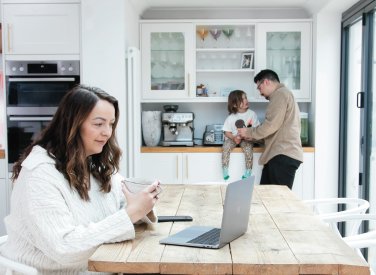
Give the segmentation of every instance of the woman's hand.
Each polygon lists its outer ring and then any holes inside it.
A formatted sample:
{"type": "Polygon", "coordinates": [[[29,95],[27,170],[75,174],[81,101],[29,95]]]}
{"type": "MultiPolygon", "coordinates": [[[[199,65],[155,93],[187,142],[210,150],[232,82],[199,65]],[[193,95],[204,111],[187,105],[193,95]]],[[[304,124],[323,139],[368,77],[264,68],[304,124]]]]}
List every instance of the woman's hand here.
{"type": "Polygon", "coordinates": [[[158,198],[160,181],[156,181],[144,189],[137,193],[131,193],[124,183],[122,186],[122,190],[126,198],[127,202],[126,211],[132,222],[133,223],[137,222],[149,213],[153,208],[158,198]]]}

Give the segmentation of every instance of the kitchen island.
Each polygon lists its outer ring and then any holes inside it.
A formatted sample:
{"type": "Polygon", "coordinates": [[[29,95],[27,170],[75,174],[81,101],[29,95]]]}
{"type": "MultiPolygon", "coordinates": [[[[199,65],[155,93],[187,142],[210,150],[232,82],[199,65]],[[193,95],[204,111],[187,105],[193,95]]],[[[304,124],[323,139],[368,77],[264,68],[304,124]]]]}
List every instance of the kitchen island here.
{"type": "Polygon", "coordinates": [[[136,230],[136,240],[112,244],[105,244],[99,247],[89,260],[89,271],[116,272],[135,274],[153,273],[158,274],[256,274],[271,275],[330,274],[345,275],[356,274],[360,275],[369,274],[369,268],[366,262],[327,226],[316,217],[309,208],[286,187],[282,186],[255,186],[248,227],[248,231],[242,236],[220,249],[205,249],[165,245],[159,244],[159,240],[192,225],[204,225],[220,227],[226,185],[165,185],[160,201],[156,205],[158,215],[189,215],[193,216],[193,222],[160,223],[153,225],[137,225],[136,230]]]}

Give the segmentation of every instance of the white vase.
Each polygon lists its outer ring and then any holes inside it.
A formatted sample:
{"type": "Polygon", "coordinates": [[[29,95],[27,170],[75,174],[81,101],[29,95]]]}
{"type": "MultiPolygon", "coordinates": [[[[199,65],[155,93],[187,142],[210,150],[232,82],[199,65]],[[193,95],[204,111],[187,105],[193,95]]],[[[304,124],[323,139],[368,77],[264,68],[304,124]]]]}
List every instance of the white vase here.
{"type": "Polygon", "coordinates": [[[142,111],[142,128],[143,138],[146,145],[147,146],[156,146],[158,145],[160,141],[162,128],[161,117],[161,111],[142,111]]]}

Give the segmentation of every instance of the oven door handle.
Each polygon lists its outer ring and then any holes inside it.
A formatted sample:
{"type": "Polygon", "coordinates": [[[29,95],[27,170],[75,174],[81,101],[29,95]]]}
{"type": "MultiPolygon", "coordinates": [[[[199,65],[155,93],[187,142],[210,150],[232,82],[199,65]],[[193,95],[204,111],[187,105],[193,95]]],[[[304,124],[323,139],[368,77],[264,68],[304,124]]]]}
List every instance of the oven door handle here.
{"type": "Polygon", "coordinates": [[[34,78],[10,78],[9,76],[8,81],[11,82],[26,82],[24,81],[33,82],[38,82],[42,81],[49,82],[72,82],[76,81],[76,79],[72,77],[65,77],[47,78],[42,78],[38,77],[34,78]]]}
{"type": "Polygon", "coordinates": [[[53,117],[54,116],[10,116],[9,119],[11,121],[51,121],[53,117]]]}

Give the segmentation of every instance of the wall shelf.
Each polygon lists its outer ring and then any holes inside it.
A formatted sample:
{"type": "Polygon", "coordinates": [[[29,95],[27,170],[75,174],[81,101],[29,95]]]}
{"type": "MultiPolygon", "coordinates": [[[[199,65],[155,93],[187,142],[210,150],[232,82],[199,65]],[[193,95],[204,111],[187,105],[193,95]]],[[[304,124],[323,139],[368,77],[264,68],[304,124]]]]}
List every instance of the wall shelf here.
{"type": "Polygon", "coordinates": [[[232,72],[237,73],[242,72],[246,73],[246,72],[250,73],[248,72],[254,72],[254,69],[197,69],[196,72],[211,72],[215,73],[220,72],[232,72]]]}
{"type": "Polygon", "coordinates": [[[196,48],[196,52],[253,52],[256,50],[253,48],[196,48]]]}

